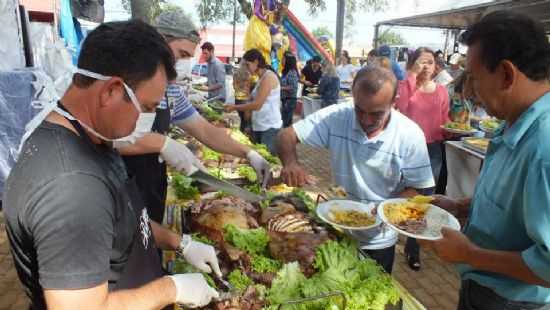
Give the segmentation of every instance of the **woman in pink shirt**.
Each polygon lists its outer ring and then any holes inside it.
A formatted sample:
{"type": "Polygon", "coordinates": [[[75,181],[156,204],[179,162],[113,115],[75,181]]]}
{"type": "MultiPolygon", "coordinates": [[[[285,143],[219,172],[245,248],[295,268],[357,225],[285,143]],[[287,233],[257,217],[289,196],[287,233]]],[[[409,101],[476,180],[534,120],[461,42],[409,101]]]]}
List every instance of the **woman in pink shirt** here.
{"type": "MultiPolygon", "coordinates": [[[[447,89],[443,86],[435,83],[433,79],[435,68],[435,55],[433,51],[427,48],[418,48],[409,59],[407,66],[407,78],[399,83],[397,105],[397,109],[419,125],[425,134],[433,174],[436,185],[437,184],[443,160],[443,150],[444,132],[440,127],[450,121],[449,114],[449,98],[447,89]]],[[[420,269],[419,250],[416,240],[408,238],[405,250],[409,266],[414,270],[420,269]]]]}

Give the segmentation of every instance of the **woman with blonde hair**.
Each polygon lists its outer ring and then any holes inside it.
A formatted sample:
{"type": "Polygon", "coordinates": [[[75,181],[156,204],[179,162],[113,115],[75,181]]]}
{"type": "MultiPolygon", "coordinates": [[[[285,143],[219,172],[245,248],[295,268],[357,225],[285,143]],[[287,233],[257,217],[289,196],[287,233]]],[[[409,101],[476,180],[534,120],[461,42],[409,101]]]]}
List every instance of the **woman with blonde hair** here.
{"type": "Polygon", "coordinates": [[[335,66],[330,62],[326,62],[323,69],[323,75],[319,83],[318,92],[322,100],[322,106],[323,108],[333,104],[337,103],[339,95],[340,85],[340,79],[337,74],[335,66]]]}

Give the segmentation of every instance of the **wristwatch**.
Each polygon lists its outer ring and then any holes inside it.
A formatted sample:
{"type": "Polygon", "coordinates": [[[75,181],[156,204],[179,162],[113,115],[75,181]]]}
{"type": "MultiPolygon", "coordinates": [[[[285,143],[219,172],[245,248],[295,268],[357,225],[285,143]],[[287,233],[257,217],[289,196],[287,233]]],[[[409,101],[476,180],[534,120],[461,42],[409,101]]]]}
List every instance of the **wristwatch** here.
{"type": "Polygon", "coordinates": [[[177,254],[182,257],[183,257],[186,249],[190,244],[192,240],[191,236],[189,235],[184,234],[183,236],[182,234],[182,238],[178,247],[176,250],[177,254]]]}

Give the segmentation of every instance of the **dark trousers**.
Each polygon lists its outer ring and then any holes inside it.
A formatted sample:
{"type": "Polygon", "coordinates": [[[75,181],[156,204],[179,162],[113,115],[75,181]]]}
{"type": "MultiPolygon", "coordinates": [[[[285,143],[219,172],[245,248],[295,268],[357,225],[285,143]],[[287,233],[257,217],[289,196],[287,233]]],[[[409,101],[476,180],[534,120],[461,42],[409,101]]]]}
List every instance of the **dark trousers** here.
{"type": "Polygon", "coordinates": [[[550,310],[550,305],[545,305],[526,302],[522,302],[512,301],[498,295],[491,289],[483,286],[472,280],[464,280],[461,285],[458,310],[530,310],[535,309],[546,310],[550,310]]]}
{"type": "Polygon", "coordinates": [[[253,131],[253,141],[254,143],[258,143],[266,145],[270,153],[274,155],[277,155],[276,143],[277,143],[277,136],[280,129],[271,128],[265,131],[253,131]]]}
{"type": "MultiPolygon", "coordinates": [[[[245,117],[245,113],[240,111],[238,111],[238,113],[240,120],[240,131],[244,133],[245,133],[246,129],[250,127],[250,121],[246,120],[245,117]]],[[[248,102],[245,100],[237,100],[236,98],[235,103],[236,105],[245,104],[248,102]]]]}
{"type": "Polygon", "coordinates": [[[395,257],[395,245],[388,248],[377,250],[360,250],[369,257],[374,260],[389,274],[391,274],[393,269],[393,265],[395,257]]]}
{"type": "Polygon", "coordinates": [[[289,127],[292,123],[294,111],[296,107],[297,99],[295,98],[286,98],[282,100],[282,107],[281,112],[282,116],[283,126],[285,128],[289,127]]]}

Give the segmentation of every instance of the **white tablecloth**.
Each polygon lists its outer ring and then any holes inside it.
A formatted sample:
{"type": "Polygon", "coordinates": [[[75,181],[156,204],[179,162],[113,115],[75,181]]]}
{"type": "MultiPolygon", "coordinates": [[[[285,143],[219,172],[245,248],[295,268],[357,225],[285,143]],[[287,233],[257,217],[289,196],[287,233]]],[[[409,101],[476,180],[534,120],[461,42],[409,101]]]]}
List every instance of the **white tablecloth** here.
{"type": "Polygon", "coordinates": [[[474,192],[475,187],[481,168],[485,156],[482,154],[464,147],[461,141],[447,141],[445,145],[448,175],[446,193],[449,197],[456,198],[472,197],[474,192]]]}
{"type": "MultiPolygon", "coordinates": [[[[315,99],[307,96],[303,96],[302,95],[301,100],[303,103],[303,116],[304,118],[320,109],[321,109],[321,105],[322,101],[321,99],[315,99]]],[[[346,98],[338,99],[338,103],[342,103],[349,102],[353,100],[351,96],[346,98]]]]}

